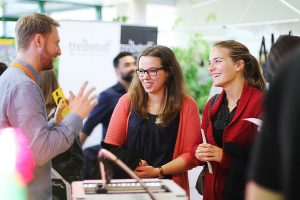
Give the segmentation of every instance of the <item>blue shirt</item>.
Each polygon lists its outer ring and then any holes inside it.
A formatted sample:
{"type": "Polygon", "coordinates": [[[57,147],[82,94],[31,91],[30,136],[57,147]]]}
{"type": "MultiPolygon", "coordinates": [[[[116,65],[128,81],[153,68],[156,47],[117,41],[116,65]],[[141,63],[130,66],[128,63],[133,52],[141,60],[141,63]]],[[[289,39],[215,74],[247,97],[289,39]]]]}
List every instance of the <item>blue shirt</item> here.
{"type": "Polygon", "coordinates": [[[82,132],[83,132],[87,135],[90,135],[93,130],[98,124],[102,123],[102,141],[105,141],[104,140],[112,114],[121,96],[122,96],[127,92],[125,88],[118,82],[118,83],[102,92],[99,96],[98,98],[98,102],[97,106],[94,107],[89,116],[83,127],[82,132]]]}
{"type": "MultiPolygon", "coordinates": [[[[35,163],[34,176],[33,180],[28,184],[28,199],[33,200],[39,200],[52,199],[51,180],[51,165],[50,160],[57,155],[67,150],[71,145],[78,134],[82,125],[82,120],[80,117],[73,113],[68,114],[61,123],[53,127],[53,120],[49,122],[47,120],[47,114],[45,106],[45,103],[42,92],[37,84],[21,69],[14,67],[10,67],[0,76],[0,128],[11,127],[19,127],[27,137],[31,149],[33,154],[33,158],[35,163]]],[[[33,70],[34,76],[38,76],[37,72],[33,70]]]]}

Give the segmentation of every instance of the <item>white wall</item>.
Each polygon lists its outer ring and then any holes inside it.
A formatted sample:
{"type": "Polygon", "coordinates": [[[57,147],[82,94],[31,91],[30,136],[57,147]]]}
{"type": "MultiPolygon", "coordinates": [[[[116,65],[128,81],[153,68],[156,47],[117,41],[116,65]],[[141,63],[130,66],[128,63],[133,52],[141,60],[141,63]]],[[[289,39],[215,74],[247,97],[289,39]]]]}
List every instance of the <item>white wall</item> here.
{"type": "Polygon", "coordinates": [[[112,85],[117,81],[112,63],[114,56],[118,54],[120,50],[120,24],[116,23],[87,22],[77,21],[61,21],[59,31],[61,41],[60,45],[62,52],[62,54],[59,60],[59,82],[65,94],[70,90],[78,92],[80,87],[85,81],[89,81],[89,86],[96,86],[96,92],[97,94],[112,85]]]}
{"type": "MultiPolygon", "coordinates": [[[[61,41],[60,46],[61,46],[62,54],[59,60],[59,82],[66,96],[69,96],[68,91],[71,90],[77,93],[81,86],[85,81],[89,81],[89,87],[96,86],[96,90],[94,94],[98,94],[117,82],[114,69],[112,62],[113,58],[120,52],[120,29],[121,25],[117,23],[89,22],[77,21],[61,21],[59,31],[61,41]]],[[[102,133],[102,126],[98,125],[84,144],[83,148],[97,144],[100,142],[102,133]]]]}

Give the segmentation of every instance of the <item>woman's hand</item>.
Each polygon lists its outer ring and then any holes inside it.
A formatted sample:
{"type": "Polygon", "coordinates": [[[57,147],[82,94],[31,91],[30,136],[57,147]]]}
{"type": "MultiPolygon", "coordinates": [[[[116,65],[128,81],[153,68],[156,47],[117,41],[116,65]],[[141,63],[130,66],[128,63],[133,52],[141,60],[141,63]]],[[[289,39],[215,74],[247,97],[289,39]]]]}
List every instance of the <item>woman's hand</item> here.
{"type": "Polygon", "coordinates": [[[159,176],[159,169],[157,168],[155,168],[151,166],[147,165],[148,166],[139,166],[134,170],[135,174],[141,178],[155,178],[159,176]]]}
{"type": "Polygon", "coordinates": [[[63,120],[62,111],[65,107],[66,106],[66,102],[63,100],[62,99],[59,103],[55,112],[54,119],[54,124],[56,125],[58,124],[63,120]]]}
{"type": "Polygon", "coordinates": [[[221,162],[223,153],[222,148],[220,148],[216,146],[210,144],[206,144],[202,143],[201,145],[200,143],[196,150],[195,155],[197,159],[203,162],[212,161],[219,162],[219,163],[221,162]]]}
{"type": "Polygon", "coordinates": [[[141,160],[138,166],[136,167],[147,166],[148,164],[145,160],[141,160]]]}

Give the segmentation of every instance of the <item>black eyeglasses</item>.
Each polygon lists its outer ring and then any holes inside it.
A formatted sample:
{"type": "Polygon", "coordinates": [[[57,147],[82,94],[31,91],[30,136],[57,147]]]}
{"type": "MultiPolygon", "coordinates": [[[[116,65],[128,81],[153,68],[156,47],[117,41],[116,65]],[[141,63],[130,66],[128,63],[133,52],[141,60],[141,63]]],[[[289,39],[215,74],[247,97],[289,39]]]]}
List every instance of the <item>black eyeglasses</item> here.
{"type": "Polygon", "coordinates": [[[167,70],[167,68],[163,67],[159,67],[161,68],[151,68],[147,70],[139,69],[136,70],[136,72],[139,77],[143,77],[145,74],[146,72],[149,76],[153,77],[157,75],[157,71],[162,70],[167,70]]]}

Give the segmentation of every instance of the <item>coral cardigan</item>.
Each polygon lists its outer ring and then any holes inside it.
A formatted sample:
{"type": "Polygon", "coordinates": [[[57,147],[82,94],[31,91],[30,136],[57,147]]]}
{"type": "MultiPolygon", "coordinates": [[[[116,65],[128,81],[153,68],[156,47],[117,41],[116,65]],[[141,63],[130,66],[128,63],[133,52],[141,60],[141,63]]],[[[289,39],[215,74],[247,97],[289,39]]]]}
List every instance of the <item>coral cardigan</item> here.
{"type": "MultiPolygon", "coordinates": [[[[253,143],[257,130],[257,126],[242,119],[249,118],[261,118],[262,111],[263,107],[262,105],[263,101],[263,92],[245,83],[243,89],[237,108],[236,112],[231,122],[227,126],[224,130],[223,135],[223,144],[226,142],[233,142],[238,145],[245,146],[253,143]]],[[[224,187],[224,183],[230,169],[230,155],[223,150],[223,154],[221,162],[222,163],[212,162],[213,174],[208,173],[208,170],[205,171],[204,188],[204,194],[203,199],[208,200],[218,200],[222,199],[221,195],[224,187]]],[[[210,144],[217,146],[213,136],[213,130],[212,123],[213,119],[221,105],[223,97],[226,99],[224,89],[217,100],[209,110],[210,103],[212,99],[211,98],[205,107],[203,112],[202,125],[201,127],[204,131],[206,135],[207,141],[210,144]]],[[[200,166],[206,163],[201,162],[200,166]]]]}
{"type": "MultiPolygon", "coordinates": [[[[195,101],[190,97],[185,97],[181,109],[180,114],[180,118],[177,137],[175,146],[173,154],[173,159],[180,157],[185,161],[185,167],[186,171],[178,174],[174,174],[172,179],[186,191],[189,197],[189,186],[188,179],[187,170],[191,169],[199,164],[198,160],[194,156],[195,153],[192,147],[199,144],[200,140],[200,119],[198,107],[195,101]]],[[[129,95],[125,93],[120,99],[112,115],[105,140],[105,142],[111,144],[116,145],[122,147],[126,143],[127,137],[127,129],[129,118],[131,101],[129,95]]]]}

